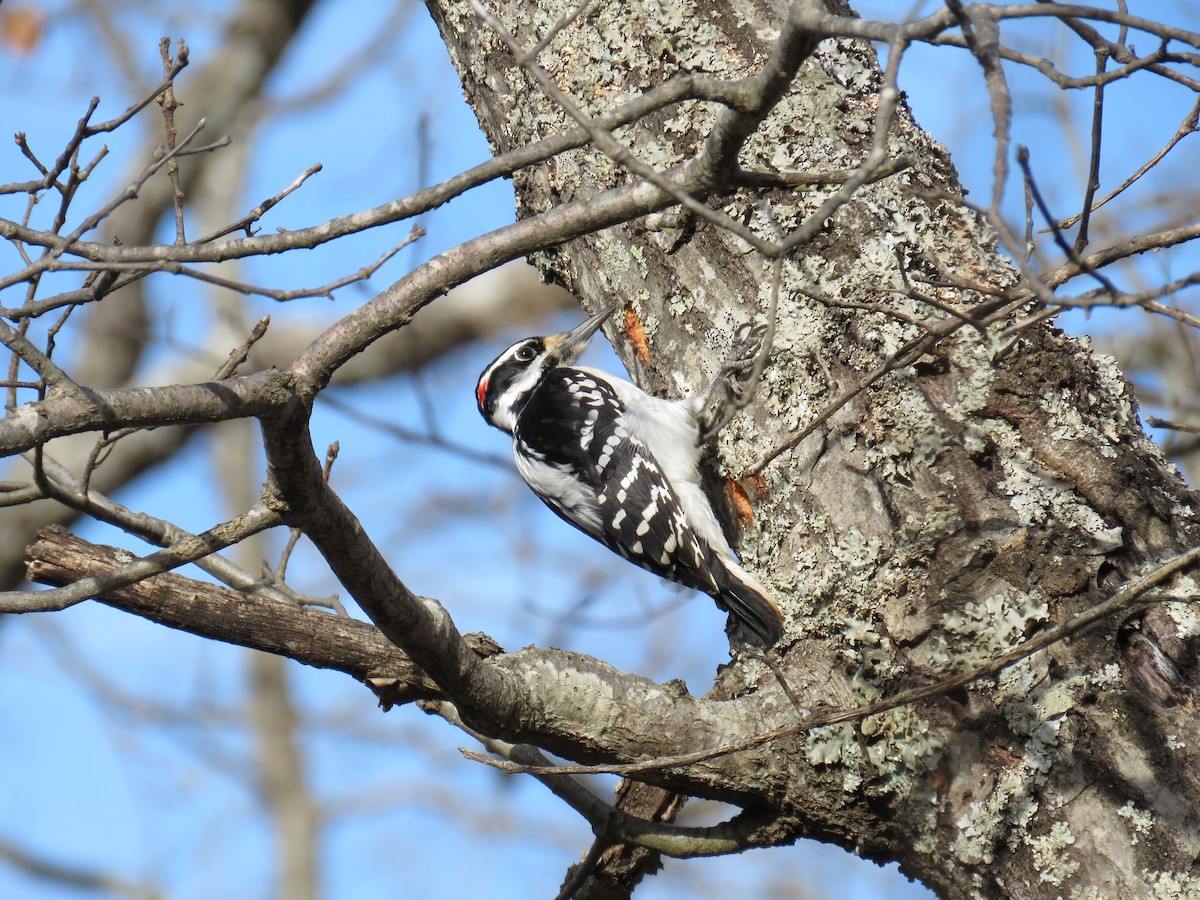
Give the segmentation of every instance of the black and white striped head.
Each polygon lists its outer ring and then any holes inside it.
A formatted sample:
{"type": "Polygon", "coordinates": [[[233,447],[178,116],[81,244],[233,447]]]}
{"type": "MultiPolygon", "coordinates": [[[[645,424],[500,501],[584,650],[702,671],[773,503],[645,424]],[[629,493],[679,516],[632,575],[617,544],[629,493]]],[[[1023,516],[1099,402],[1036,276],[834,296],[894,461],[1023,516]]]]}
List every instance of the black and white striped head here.
{"type": "Polygon", "coordinates": [[[486,421],[508,433],[512,433],[522,409],[545,375],[557,367],[572,364],[583,351],[591,337],[617,307],[611,306],[569,331],[541,337],[530,337],[517,342],[502,353],[483,371],[477,383],[476,397],[479,410],[486,421]]]}

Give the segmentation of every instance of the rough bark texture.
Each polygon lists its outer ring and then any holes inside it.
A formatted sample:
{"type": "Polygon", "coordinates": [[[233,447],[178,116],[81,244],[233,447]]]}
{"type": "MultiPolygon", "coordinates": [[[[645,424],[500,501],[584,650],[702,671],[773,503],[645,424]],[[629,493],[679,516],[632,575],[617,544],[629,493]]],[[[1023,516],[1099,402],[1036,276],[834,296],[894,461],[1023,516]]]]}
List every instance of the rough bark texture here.
{"type": "MultiPolygon", "coordinates": [[[[437,687],[428,676],[369,623],[298,605],[283,607],[276,601],[168,573],[149,578],[97,598],[102,602],[157,623],[216,640],[278,654],[310,666],[340,671],[372,687],[386,706],[441,696],[437,687]],[[197,631],[197,622],[209,623],[206,631],[197,631]]],[[[56,525],[40,532],[35,542],[26,548],[27,577],[32,581],[59,586],[109,571],[130,558],[128,552],[84,541],[56,525]]],[[[468,641],[481,657],[499,653],[499,647],[483,635],[466,635],[468,641]]]]}
{"type": "MultiPolygon", "coordinates": [[[[803,706],[849,708],[971,666],[1098,601],[1130,577],[1197,541],[1196,499],[1139,428],[1132,393],[1113,362],[1045,324],[1002,351],[995,334],[962,327],[916,363],[890,374],[748,484],[754,508],[738,542],[745,563],[778,592],[791,620],[782,669],[803,706]]],[[[796,818],[794,834],[833,840],[871,859],[901,861],[902,869],[947,897],[1178,896],[1198,889],[1200,787],[1193,758],[1200,732],[1190,711],[1197,615],[1185,604],[1162,604],[1126,622],[1110,621],[956,695],[770,745],[743,773],[756,786],[757,800],[796,818]]],[[[920,331],[909,322],[841,304],[885,304],[918,320],[935,316],[934,308],[906,297],[905,280],[953,276],[1002,290],[1018,280],[985,223],[961,205],[912,193],[962,195],[948,155],[901,110],[889,134],[891,156],[911,155],[916,163],[899,175],[868,186],[785,265],[774,356],[755,404],[724,435],[715,464],[726,475],[744,472],[920,331]]],[[[737,324],[762,315],[771,284],[767,265],[739,240],[702,222],[691,231],[651,231],[631,225],[576,239],[538,260],[592,308],[619,299],[626,303],[625,333],[615,343],[636,380],[672,397],[703,384],[737,324]]],[[[593,115],[674,74],[701,72],[727,78],[754,73],[766,57],[784,14],[779,4],[736,1],[683,8],[645,3],[600,3],[556,40],[541,61],[579,106],[593,115]]],[[[748,144],[741,163],[752,169],[822,171],[854,167],[869,147],[881,75],[873,49],[854,41],[828,40],[805,65],[790,94],[748,144]]],[[[466,4],[429,1],[480,122],[498,150],[510,149],[567,124],[466,4]]],[[[623,183],[629,177],[596,152],[580,149],[516,178],[522,216],[623,183]]],[[[661,169],[692,156],[713,118],[712,108],[685,102],[618,134],[638,155],[661,169]]],[[[530,47],[574,2],[501,3],[500,18],[530,47]]],[[[819,206],[832,188],[769,195],[777,224],[789,230],[819,206]]],[[[752,193],[728,193],[709,202],[775,238],[752,193]]],[[[749,662],[736,670],[745,691],[770,689],[770,671],[749,662]]],[[[969,290],[926,287],[939,300],[967,310],[983,298],[969,290]]],[[[1175,582],[1175,595],[1195,593],[1186,577],[1175,582]]]]}
{"type": "MultiPolygon", "coordinates": [[[[592,307],[623,300],[616,343],[638,381],[672,397],[697,388],[718,364],[737,325],[762,316],[771,290],[767,264],[728,233],[699,220],[655,230],[641,217],[673,202],[590,149],[557,155],[566,121],[464,2],[430,2],[482,124],[502,151],[553,134],[520,157],[545,161],[518,174],[522,220],[440,254],[329,327],[285,368],[161,388],[62,387],[11,412],[0,426],[0,452],[18,452],[75,433],[258,417],[270,474],[258,504],[205,537],[137,562],[50,534],[33,551],[33,577],[62,581],[116,569],[87,590],[162,623],[350,672],[398,702],[417,699],[486,738],[531,744],[580,763],[639,764],[638,780],[677,794],[727,800],[747,810],[725,826],[681,831],[596,811],[595,797],[568,799],[601,834],[677,854],[724,853],[818,836],[877,860],[894,860],[945,896],[1196,896],[1200,788],[1192,764],[1199,730],[1191,715],[1200,620],[1186,603],[1198,593],[1188,572],[1159,587],[1150,604],[1051,646],[989,680],[852,721],[712,755],[805,720],[805,710],[849,710],[978,666],[1101,601],[1197,540],[1196,499],[1140,430],[1130,389],[1112,362],[1046,324],[1002,340],[1003,320],[964,326],[945,306],[974,311],[1022,288],[984,222],[957,201],[960,189],[947,155],[901,109],[887,133],[889,156],[912,159],[899,173],[864,187],[784,265],[774,356],[753,407],[725,432],[713,458],[714,483],[734,477],[743,560],[776,591],[789,627],[771,663],[739,646],[714,695],[700,699],[577,653],[531,647],[509,655],[460,635],[438,602],[413,595],[324,477],[308,428],[313,401],[337,371],[453,285],[529,251],[592,307]],[[134,587],[113,588],[277,522],[301,528],[378,629],[165,576],[134,587]],[[823,419],[815,418],[929,329],[942,336],[823,419]],[[812,420],[822,427],[766,466],[758,463],[812,420]]],[[[872,49],[849,40],[824,41],[765,123],[755,124],[813,41],[792,32],[772,57],[784,10],[752,0],[690,6],[609,0],[565,28],[542,57],[558,84],[592,115],[679,73],[700,73],[737,111],[691,101],[664,108],[618,133],[646,163],[682,179],[708,203],[774,240],[808,219],[835,187],[769,193],[718,191],[730,167],[714,164],[753,129],[740,158],[745,169],[824,172],[854,168],[871,147],[882,80],[872,49]],[[733,84],[772,61],[755,99],[733,84]]],[[[98,260],[235,259],[266,250],[277,237],[228,238],[205,246],[72,246],[98,260]]],[[[576,3],[550,1],[497,10],[527,47],[576,3]]],[[[655,857],[604,872],[622,892],[655,857]]],[[[41,247],[55,242],[10,221],[6,232],[41,247]]],[[[57,608],[53,602],[6,596],[10,609],[57,608]]],[[[315,228],[329,239],[348,219],[315,228]]]]}

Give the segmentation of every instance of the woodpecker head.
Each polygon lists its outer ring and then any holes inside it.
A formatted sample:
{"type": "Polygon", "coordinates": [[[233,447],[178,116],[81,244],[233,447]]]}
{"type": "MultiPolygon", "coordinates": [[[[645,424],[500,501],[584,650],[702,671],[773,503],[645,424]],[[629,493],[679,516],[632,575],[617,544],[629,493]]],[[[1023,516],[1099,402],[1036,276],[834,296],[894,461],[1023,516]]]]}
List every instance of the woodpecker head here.
{"type": "Polygon", "coordinates": [[[515,343],[497,357],[481,374],[476,387],[476,398],[480,412],[489,423],[511,434],[516,426],[516,419],[531,394],[548,372],[557,367],[572,364],[583,351],[591,337],[617,307],[612,305],[568,332],[540,337],[530,337],[515,343]]]}

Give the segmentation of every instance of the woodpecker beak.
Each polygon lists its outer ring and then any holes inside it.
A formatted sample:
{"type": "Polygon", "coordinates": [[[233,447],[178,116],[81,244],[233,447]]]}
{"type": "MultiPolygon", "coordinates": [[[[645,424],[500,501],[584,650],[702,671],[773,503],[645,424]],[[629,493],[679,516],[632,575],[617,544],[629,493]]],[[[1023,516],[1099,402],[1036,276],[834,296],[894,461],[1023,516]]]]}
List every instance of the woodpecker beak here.
{"type": "Polygon", "coordinates": [[[544,337],[545,346],[550,350],[556,365],[569,365],[574,362],[584,349],[592,336],[618,307],[614,304],[567,332],[544,337]]]}

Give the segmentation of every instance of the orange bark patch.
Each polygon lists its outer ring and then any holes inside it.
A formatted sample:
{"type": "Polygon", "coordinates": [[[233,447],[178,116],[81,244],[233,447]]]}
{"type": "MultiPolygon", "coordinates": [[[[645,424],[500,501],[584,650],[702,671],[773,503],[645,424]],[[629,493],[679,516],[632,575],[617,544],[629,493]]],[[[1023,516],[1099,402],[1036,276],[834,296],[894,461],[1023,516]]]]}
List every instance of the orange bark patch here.
{"type": "Polygon", "coordinates": [[[743,486],[736,481],[727,480],[727,489],[735,512],[741,525],[746,526],[753,520],[754,514],[753,509],[749,495],[743,486]]]}
{"type": "Polygon", "coordinates": [[[650,361],[650,352],[643,325],[631,305],[624,306],[625,320],[624,336],[628,343],[632,346],[639,361],[643,365],[648,365],[650,361]]]}

